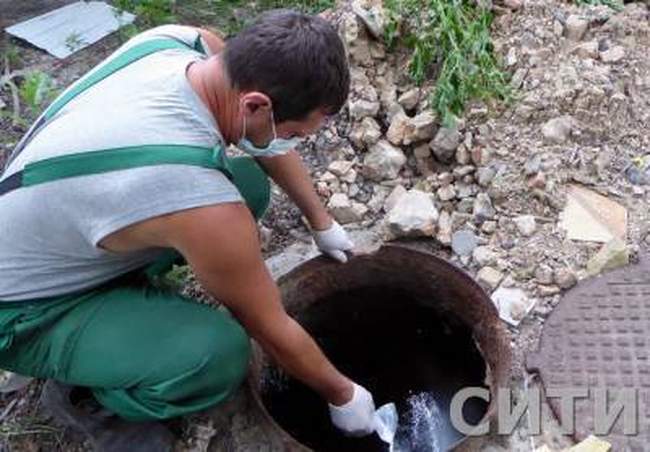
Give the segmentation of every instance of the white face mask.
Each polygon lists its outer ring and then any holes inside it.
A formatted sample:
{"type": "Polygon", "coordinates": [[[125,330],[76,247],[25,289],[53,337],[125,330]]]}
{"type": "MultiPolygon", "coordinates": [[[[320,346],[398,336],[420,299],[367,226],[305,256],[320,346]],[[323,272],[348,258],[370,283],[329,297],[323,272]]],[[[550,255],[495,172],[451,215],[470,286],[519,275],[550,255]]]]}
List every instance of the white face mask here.
{"type": "Polygon", "coordinates": [[[242,137],[237,144],[237,147],[248,154],[254,157],[269,157],[283,155],[295,148],[299,143],[301,139],[297,138],[285,139],[277,137],[273,113],[271,110],[271,119],[273,138],[266,147],[262,148],[255,146],[246,136],[246,117],[244,114],[243,131],[242,137]]]}

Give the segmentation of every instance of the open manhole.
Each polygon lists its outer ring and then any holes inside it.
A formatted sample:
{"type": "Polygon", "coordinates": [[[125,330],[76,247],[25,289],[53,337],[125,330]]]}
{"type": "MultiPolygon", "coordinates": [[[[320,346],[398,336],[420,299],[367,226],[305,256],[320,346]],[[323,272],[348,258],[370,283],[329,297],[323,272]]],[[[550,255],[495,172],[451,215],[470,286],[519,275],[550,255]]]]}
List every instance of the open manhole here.
{"type": "MultiPolygon", "coordinates": [[[[400,418],[396,441],[401,450],[428,451],[462,450],[477,450],[452,426],[449,415],[449,404],[454,394],[464,387],[484,387],[492,390],[507,383],[510,358],[506,333],[490,300],[480,287],[465,273],[434,255],[398,246],[388,246],[371,255],[357,256],[344,266],[318,258],[301,265],[280,279],[279,283],[286,308],[313,336],[337,367],[371,391],[378,406],[388,402],[396,402],[400,418]]],[[[363,452],[387,450],[376,436],[360,439],[345,438],[331,426],[326,405],[317,395],[270,364],[260,349],[256,349],[252,382],[256,398],[271,425],[288,450],[347,451],[363,452]]],[[[467,401],[463,407],[464,419],[471,425],[477,424],[495,411],[494,405],[475,398],[467,401]]]]}
{"type": "MultiPolygon", "coordinates": [[[[636,433],[632,430],[625,431],[625,412],[611,425],[609,421],[602,423],[602,428],[611,426],[611,430],[600,436],[612,444],[614,451],[644,452],[650,447],[650,267],[647,255],[640,263],[586,280],[567,293],[546,321],[542,333],[539,351],[527,356],[527,370],[538,372],[547,393],[568,390],[577,394],[581,391],[588,396],[575,399],[573,419],[575,423],[574,437],[578,442],[596,432],[596,417],[600,416],[600,423],[604,419],[597,407],[598,394],[612,408],[617,400],[626,403],[625,392],[634,396],[633,403],[637,411],[633,417],[636,433]]],[[[563,418],[562,398],[549,396],[548,401],[559,420],[564,424],[571,421],[563,418]]],[[[629,404],[624,406],[624,410],[633,409],[629,404]]]]}

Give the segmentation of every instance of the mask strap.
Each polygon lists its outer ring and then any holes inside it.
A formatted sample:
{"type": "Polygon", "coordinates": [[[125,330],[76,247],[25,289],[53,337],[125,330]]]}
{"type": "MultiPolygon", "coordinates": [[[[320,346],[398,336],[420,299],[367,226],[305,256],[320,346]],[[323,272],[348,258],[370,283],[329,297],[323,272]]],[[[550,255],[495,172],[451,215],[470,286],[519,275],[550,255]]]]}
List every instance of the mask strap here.
{"type": "Polygon", "coordinates": [[[277,140],[277,135],[276,131],[275,122],[274,118],[273,109],[271,109],[271,118],[272,124],[273,140],[277,140]]]}

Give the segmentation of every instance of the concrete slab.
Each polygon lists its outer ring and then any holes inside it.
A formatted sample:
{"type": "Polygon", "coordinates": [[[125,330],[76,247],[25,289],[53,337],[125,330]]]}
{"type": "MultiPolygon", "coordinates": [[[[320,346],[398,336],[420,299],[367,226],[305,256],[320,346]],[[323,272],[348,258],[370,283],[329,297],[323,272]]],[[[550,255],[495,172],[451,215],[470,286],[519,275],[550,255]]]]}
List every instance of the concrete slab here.
{"type": "Polygon", "coordinates": [[[626,208],[612,200],[593,191],[578,185],[570,185],[567,192],[567,203],[560,215],[560,226],[567,231],[568,238],[573,240],[590,241],[605,243],[615,238],[625,241],[627,234],[627,212],[626,208]]]}

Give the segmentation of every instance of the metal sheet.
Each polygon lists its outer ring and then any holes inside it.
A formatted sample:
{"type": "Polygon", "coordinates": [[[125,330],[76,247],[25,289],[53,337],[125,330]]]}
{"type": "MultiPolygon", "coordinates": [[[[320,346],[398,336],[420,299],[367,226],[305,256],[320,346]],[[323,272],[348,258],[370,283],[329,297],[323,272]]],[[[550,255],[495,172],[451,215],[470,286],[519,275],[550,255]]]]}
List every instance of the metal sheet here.
{"type": "Polygon", "coordinates": [[[104,2],[96,1],[81,1],[60,8],[6,28],[7,33],[25,40],[59,58],[64,58],[98,41],[102,38],[117,30],[122,26],[133,22],[135,16],[125,12],[121,14],[115,9],[104,2]]]}
{"type": "MultiPolygon", "coordinates": [[[[611,443],[615,451],[647,451],[650,444],[650,265],[648,255],[639,264],[626,267],[585,281],[569,291],[549,317],[543,329],[539,351],[528,355],[526,368],[539,373],[545,389],[588,388],[591,396],[575,400],[575,439],[581,441],[594,432],[595,404],[594,388],[605,388],[615,399],[622,388],[631,388],[637,390],[638,414],[638,435],[626,436],[623,431],[623,422],[620,417],[610,432],[602,438],[611,443]]],[[[556,416],[563,422],[559,398],[553,397],[548,400],[556,416]]]]}

